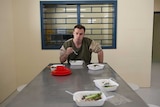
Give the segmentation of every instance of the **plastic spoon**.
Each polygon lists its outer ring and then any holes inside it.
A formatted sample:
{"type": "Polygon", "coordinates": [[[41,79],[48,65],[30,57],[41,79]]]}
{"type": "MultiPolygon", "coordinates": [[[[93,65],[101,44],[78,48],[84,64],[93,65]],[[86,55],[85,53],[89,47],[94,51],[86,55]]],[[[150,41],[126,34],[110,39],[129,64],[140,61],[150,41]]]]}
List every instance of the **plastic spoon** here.
{"type": "Polygon", "coordinates": [[[73,51],[75,55],[77,55],[79,54],[74,50],[73,51]]]}
{"type": "Polygon", "coordinates": [[[73,93],[69,91],[66,90],[65,92],[71,95],[73,95],[73,93]]]}
{"type": "Polygon", "coordinates": [[[106,97],[106,100],[110,99],[114,97],[114,95],[106,97]]]}

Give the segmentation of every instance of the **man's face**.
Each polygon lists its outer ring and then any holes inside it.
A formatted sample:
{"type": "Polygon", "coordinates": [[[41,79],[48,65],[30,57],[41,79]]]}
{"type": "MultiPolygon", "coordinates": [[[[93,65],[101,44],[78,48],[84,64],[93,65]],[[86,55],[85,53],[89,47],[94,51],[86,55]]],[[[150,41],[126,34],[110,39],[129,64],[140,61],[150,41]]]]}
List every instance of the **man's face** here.
{"type": "Polygon", "coordinates": [[[84,35],[85,34],[84,29],[81,29],[75,28],[73,32],[74,37],[74,41],[78,43],[78,42],[82,42],[84,35]]]}

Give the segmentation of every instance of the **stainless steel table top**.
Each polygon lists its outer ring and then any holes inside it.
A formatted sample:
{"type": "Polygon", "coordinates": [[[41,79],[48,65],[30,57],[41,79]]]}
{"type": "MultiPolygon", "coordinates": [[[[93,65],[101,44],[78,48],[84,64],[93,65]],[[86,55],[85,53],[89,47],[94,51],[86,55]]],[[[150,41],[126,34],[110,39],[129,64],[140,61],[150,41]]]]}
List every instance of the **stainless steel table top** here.
{"type": "Polygon", "coordinates": [[[114,97],[105,102],[104,106],[102,107],[148,107],[147,105],[126,83],[108,64],[106,64],[104,69],[103,70],[95,71],[89,71],[86,65],[80,66],[71,66],[67,64],[66,63],[66,67],[70,68],[72,72],[72,74],[71,75],[63,76],[52,76],[51,73],[50,69],[47,67],[44,68],[40,74],[35,77],[11,102],[5,107],[77,107],[76,103],[73,100],[71,95],[65,92],[66,90],[72,92],[80,91],[84,91],[88,90],[91,91],[95,90],[99,90],[99,89],[95,87],[93,80],[96,79],[106,79],[111,78],[115,80],[120,85],[117,90],[113,92],[109,92],[105,93],[106,95],[107,96],[114,95],[114,97]]]}

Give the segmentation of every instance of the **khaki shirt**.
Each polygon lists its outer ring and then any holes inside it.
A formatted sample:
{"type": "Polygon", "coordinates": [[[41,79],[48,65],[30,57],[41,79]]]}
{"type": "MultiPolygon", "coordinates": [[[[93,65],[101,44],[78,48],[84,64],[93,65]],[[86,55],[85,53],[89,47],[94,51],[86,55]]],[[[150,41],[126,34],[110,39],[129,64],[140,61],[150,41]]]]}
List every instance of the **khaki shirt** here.
{"type": "Polygon", "coordinates": [[[64,42],[64,43],[60,49],[60,55],[63,55],[68,47],[72,47],[78,54],[79,55],[74,55],[76,54],[72,53],[69,55],[67,60],[68,60],[69,63],[69,60],[84,60],[85,63],[89,64],[91,62],[92,52],[97,53],[102,50],[101,46],[99,45],[100,44],[91,39],[86,37],[84,37],[82,43],[81,47],[80,48],[76,48],[73,42],[73,38],[70,39],[64,42]]]}

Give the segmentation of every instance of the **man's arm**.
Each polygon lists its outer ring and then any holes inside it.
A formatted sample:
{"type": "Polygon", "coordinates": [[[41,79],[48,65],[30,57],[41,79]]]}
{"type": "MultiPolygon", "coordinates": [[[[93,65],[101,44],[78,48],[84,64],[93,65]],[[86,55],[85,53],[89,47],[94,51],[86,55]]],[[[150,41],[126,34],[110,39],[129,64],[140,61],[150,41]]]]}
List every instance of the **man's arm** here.
{"type": "Polygon", "coordinates": [[[69,55],[65,52],[61,55],[60,56],[60,62],[63,63],[67,60],[68,56],[69,55]]]}
{"type": "Polygon", "coordinates": [[[102,50],[97,53],[98,55],[98,61],[99,63],[103,63],[103,50],[102,50]]]}
{"type": "Polygon", "coordinates": [[[91,42],[90,48],[92,51],[93,52],[97,53],[98,58],[98,62],[101,63],[103,63],[103,58],[104,54],[103,56],[103,51],[100,44],[96,42],[93,40],[92,39],[92,44],[91,42]]]}
{"type": "Polygon", "coordinates": [[[64,63],[67,59],[68,57],[73,51],[72,47],[68,47],[65,51],[65,48],[62,46],[60,50],[60,58],[59,58],[61,63],[64,63]]]}

